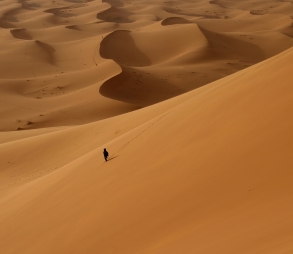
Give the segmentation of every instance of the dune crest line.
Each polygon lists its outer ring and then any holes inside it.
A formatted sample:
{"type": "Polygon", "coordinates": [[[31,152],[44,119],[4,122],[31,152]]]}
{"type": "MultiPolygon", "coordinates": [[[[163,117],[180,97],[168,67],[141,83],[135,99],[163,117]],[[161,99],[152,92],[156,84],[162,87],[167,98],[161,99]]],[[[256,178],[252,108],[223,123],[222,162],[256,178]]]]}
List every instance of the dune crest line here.
{"type": "Polygon", "coordinates": [[[1,254],[114,254],[219,254],[270,254],[293,253],[293,187],[292,183],[293,153],[293,76],[293,58],[292,1],[258,0],[251,1],[215,0],[188,1],[148,0],[0,0],[0,250],[1,254]]]}

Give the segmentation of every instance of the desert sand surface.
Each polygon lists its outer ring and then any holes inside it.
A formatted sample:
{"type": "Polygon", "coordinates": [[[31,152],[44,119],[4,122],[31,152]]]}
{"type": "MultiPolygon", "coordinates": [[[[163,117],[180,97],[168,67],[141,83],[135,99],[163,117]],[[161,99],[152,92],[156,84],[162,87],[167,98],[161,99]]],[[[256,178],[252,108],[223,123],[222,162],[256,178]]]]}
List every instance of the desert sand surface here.
{"type": "Polygon", "coordinates": [[[203,1],[92,0],[45,1],[41,0],[1,0],[0,5],[0,247],[0,254],[69,254],[73,253],[130,254],[262,254],[293,253],[293,131],[293,64],[293,1],[257,0],[238,1],[226,0],[203,1]],[[102,153],[105,146],[111,155],[105,163],[102,153]]]}

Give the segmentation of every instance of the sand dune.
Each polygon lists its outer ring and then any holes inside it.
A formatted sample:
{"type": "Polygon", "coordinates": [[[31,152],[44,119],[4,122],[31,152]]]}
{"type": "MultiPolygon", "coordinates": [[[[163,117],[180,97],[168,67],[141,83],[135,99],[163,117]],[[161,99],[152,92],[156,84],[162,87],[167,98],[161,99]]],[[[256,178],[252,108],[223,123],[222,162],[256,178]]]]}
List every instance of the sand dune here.
{"type": "Polygon", "coordinates": [[[26,40],[32,40],[32,38],[26,31],[26,29],[15,29],[10,31],[12,35],[16,38],[26,40]]]}
{"type": "Polygon", "coordinates": [[[293,1],[241,1],[219,0],[207,1],[83,0],[26,1],[4,0],[0,2],[0,155],[0,252],[7,254],[85,253],[166,254],[174,253],[276,254],[293,252],[292,189],[292,166],[293,122],[291,114],[293,107],[292,78],[293,42],[292,21],[293,1]],[[101,152],[106,147],[110,154],[109,162],[105,162],[101,152]]]}
{"type": "Polygon", "coordinates": [[[98,250],[104,253],[116,252],[129,253],[171,253],[174,248],[190,253],[194,252],[207,253],[218,251],[230,253],[277,253],[284,250],[292,250],[291,190],[292,186],[290,180],[292,163],[291,148],[293,136],[289,134],[293,124],[291,116],[292,98],[290,74],[293,69],[287,64],[293,57],[291,50],[277,57],[177,98],[144,109],[138,120],[139,111],[91,124],[53,132],[2,144],[1,148],[11,168],[2,172],[4,184],[15,184],[4,188],[12,194],[2,195],[1,202],[3,209],[1,213],[2,223],[6,229],[3,233],[4,251],[14,253],[25,250],[24,253],[76,252],[80,253],[98,250]],[[99,154],[105,145],[112,152],[110,161],[106,164],[99,154]],[[50,171],[50,166],[59,168],[53,173],[36,179],[34,174],[42,176],[45,170],[50,171]],[[10,246],[10,239],[18,239],[19,245],[10,246]],[[27,169],[20,174],[15,173],[20,166],[27,169]],[[58,141],[59,150],[50,152],[58,141]],[[17,159],[9,156],[16,152],[20,155],[17,159]],[[28,153],[31,158],[24,158],[21,153],[28,153]],[[45,166],[35,164],[49,160],[45,166]],[[25,147],[29,147],[35,152],[29,152],[25,147]],[[33,160],[34,156],[38,156],[39,160],[33,160]],[[36,180],[29,182],[30,176],[36,180]]]}
{"type": "MultiPolygon", "coordinates": [[[[6,0],[2,2],[0,22],[3,26],[1,46],[1,87],[6,87],[7,81],[15,80],[16,87],[25,87],[30,90],[30,84],[39,84],[39,90],[43,89],[40,84],[49,81],[58,92],[65,79],[72,79],[72,84],[76,84],[75,73],[92,69],[103,70],[104,63],[111,62],[113,67],[107,69],[108,76],[104,75],[104,81],[97,86],[97,97],[99,92],[108,98],[108,105],[112,108],[116,106],[118,100],[129,106],[125,111],[119,109],[116,114],[153,104],[173,97],[202,86],[278,54],[292,46],[291,26],[292,20],[289,13],[293,4],[286,2],[269,3],[262,1],[256,4],[250,0],[241,4],[236,8],[235,3],[228,1],[202,1],[198,3],[178,2],[158,2],[147,5],[142,1],[112,1],[105,3],[98,1],[55,1],[15,2],[6,0]],[[252,15],[250,11],[267,9],[265,15],[252,15]]],[[[32,121],[39,123],[35,125],[17,126],[18,117],[6,118],[0,130],[15,130],[19,128],[31,128],[56,126],[56,118],[63,118],[62,125],[80,124],[79,120],[74,121],[72,117],[67,120],[57,112],[43,126],[35,114],[32,121]]],[[[0,95],[5,97],[6,106],[4,112],[15,111],[15,107],[10,105],[18,105],[22,98],[14,98],[17,102],[10,101],[4,91],[0,95]]],[[[90,118],[84,117],[83,122],[91,122],[113,114],[103,113],[90,118]]],[[[63,107],[64,97],[57,102],[54,97],[54,105],[63,107]]],[[[80,111],[75,102],[71,102],[74,114],[80,111]]],[[[33,108],[39,107],[39,100],[33,100],[33,108]]],[[[88,79],[85,75],[82,86],[87,87],[88,79]]],[[[102,82],[98,73],[95,83],[102,82]]],[[[50,93],[53,97],[60,93],[54,91],[50,93]]],[[[43,98],[45,95],[38,95],[34,98],[43,98]]],[[[109,111],[100,104],[104,111],[109,111]]],[[[92,96],[83,94],[84,98],[92,96]]],[[[21,112],[15,114],[23,116],[21,112]]]]}

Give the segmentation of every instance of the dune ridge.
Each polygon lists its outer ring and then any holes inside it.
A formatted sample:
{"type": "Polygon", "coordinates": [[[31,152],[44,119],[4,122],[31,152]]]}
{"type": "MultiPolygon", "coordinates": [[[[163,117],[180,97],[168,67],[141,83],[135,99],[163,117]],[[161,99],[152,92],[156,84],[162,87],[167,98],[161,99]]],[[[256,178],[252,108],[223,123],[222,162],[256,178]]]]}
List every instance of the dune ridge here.
{"type": "MultiPolygon", "coordinates": [[[[24,178],[9,198],[1,196],[1,206],[7,208],[2,211],[1,218],[6,230],[1,237],[8,248],[16,253],[22,248],[31,253],[58,251],[68,253],[74,249],[78,253],[98,249],[104,253],[119,251],[123,253],[169,253],[174,247],[189,252],[209,253],[215,251],[253,253],[260,252],[277,253],[284,250],[292,251],[292,227],[290,194],[292,187],[290,180],[292,162],[291,147],[293,136],[289,134],[293,124],[288,108],[292,108],[291,80],[287,79],[293,69],[287,63],[293,56],[293,50],[289,51],[248,69],[191,92],[144,109],[145,115],[137,111],[95,123],[41,135],[53,143],[52,135],[58,136],[58,142],[68,148],[67,142],[76,142],[78,147],[57,158],[67,158],[68,162],[50,174],[40,177],[33,181],[24,178]],[[26,229],[24,221],[30,225],[29,237],[46,228],[39,237],[44,245],[36,245],[23,234],[26,229]],[[108,165],[96,157],[104,146],[114,153],[108,165]],[[8,239],[22,236],[21,244],[12,248],[8,239]],[[115,137],[114,131],[118,125],[109,122],[117,121],[125,132],[115,137]],[[70,227],[75,229],[65,244],[61,239],[70,227]],[[49,220],[51,228],[61,228],[54,236],[47,227],[49,220]],[[68,135],[79,136],[79,142],[89,144],[81,148],[76,138],[72,139],[68,135]],[[62,221],[62,213],[69,214],[63,209],[70,209],[70,217],[62,221]],[[54,242],[50,250],[46,250],[47,241],[54,242]],[[23,212],[21,208],[27,202],[32,203],[23,212]],[[87,236],[80,238],[80,232],[87,231],[87,236]],[[83,152],[73,160],[74,153],[83,152]],[[274,71],[277,66],[282,66],[278,72],[274,71]],[[274,83],[284,77],[279,85],[274,83]],[[124,128],[119,118],[124,119],[124,128]],[[153,159],[154,163],[145,163],[153,159]],[[280,217],[286,225],[280,223],[280,217]],[[174,122],[174,118],[182,120],[174,122]],[[134,122],[139,124],[134,128],[134,122]]],[[[45,141],[37,137],[4,143],[1,148],[10,153],[5,146],[13,146],[24,151],[18,143],[31,146],[45,141]],[[37,139],[37,143],[30,140],[37,139]]],[[[23,159],[23,163],[35,163],[36,161],[23,159]]],[[[52,154],[38,149],[40,154],[47,155],[52,154]]],[[[30,166],[24,168],[41,168],[30,166]]]]}
{"type": "MultiPolygon", "coordinates": [[[[6,87],[6,79],[13,80],[17,76],[14,82],[17,86],[34,87],[36,83],[41,84],[49,81],[59,92],[60,82],[66,74],[66,79],[71,79],[74,84],[75,72],[94,68],[107,62],[113,62],[113,72],[100,83],[101,78],[97,75],[97,84],[96,97],[102,96],[113,109],[117,106],[117,113],[106,114],[87,117],[87,112],[92,110],[85,105],[92,105],[90,100],[84,103],[82,112],[71,102],[74,114],[84,114],[83,120],[85,123],[122,113],[116,100],[122,101],[119,105],[125,105],[124,113],[165,100],[189,91],[231,74],[277,54],[292,46],[292,37],[290,31],[292,20],[289,13],[292,8],[290,3],[281,2],[269,3],[262,1],[256,4],[251,2],[241,3],[237,9],[231,1],[188,3],[166,2],[160,1],[146,6],[143,1],[55,1],[48,3],[44,1],[25,2],[9,1],[2,1],[1,24],[5,24],[2,30],[3,37],[2,48],[8,48],[1,51],[1,87],[6,87]],[[266,10],[265,15],[252,15],[248,12],[262,8],[266,10]],[[39,47],[46,44],[55,49],[54,53],[49,47],[39,47]],[[125,51],[126,57],[119,56],[121,50],[125,51]],[[105,48],[113,54],[105,55],[105,48]],[[128,59],[131,55],[133,60],[128,59]]],[[[56,120],[64,115],[58,110],[53,112],[45,111],[42,115],[50,115],[44,125],[38,115],[32,115],[26,121],[34,122],[34,125],[20,125],[16,123],[23,114],[14,107],[9,107],[6,103],[5,112],[14,111],[13,117],[5,119],[1,126],[1,131],[38,128],[43,126],[55,126],[62,123],[56,120]]],[[[40,100],[46,95],[48,105],[48,95],[54,97],[52,104],[56,105],[56,95],[61,94],[55,91],[36,96],[40,100]]],[[[73,117],[62,121],[63,125],[74,125],[73,117]]],[[[33,99],[30,104],[36,109],[40,103],[33,99]]],[[[61,96],[57,104],[63,105],[65,99],[61,96]]],[[[87,86],[87,78],[85,77],[83,86],[87,86]]],[[[15,100],[8,97],[8,101],[15,100]]],[[[75,124],[81,124],[79,120],[75,124]]]]}
{"type": "Polygon", "coordinates": [[[26,1],[2,0],[0,4],[0,198],[0,252],[9,254],[70,253],[173,254],[177,253],[276,254],[293,252],[292,187],[293,102],[292,81],[293,40],[292,33],[292,1],[242,1],[220,0],[209,1],[83,0],[26,1]],[[102,152],[106,147],[110,154],[109,161],[105,163],[102,152]]]}

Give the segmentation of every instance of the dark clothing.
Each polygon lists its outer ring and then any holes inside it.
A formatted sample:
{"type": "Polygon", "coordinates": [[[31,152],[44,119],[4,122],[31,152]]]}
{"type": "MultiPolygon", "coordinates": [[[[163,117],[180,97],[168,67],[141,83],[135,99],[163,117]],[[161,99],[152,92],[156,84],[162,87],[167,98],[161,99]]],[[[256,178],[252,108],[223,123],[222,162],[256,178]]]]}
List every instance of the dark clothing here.
{"type": "Polygon", "coordinates": [[[107,161],[108,155],[108,153],[106,149],[105,148],[103,152],[104,156],[106,162],[107,161]]]}

